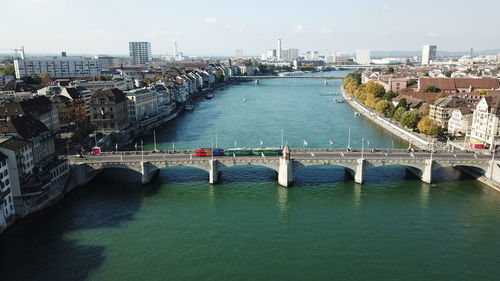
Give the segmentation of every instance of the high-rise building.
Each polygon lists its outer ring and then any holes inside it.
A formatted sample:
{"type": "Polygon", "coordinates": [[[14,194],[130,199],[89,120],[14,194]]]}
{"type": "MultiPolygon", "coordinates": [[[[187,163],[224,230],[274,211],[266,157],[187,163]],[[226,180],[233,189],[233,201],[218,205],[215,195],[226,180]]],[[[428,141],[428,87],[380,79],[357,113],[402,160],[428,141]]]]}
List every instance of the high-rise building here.
{"type": "Polygon", "coordinates": [[[266,56],[268,60],[271,59],[273,59],[277,57],[277,53],[276,49],[270,49],[268,50],[267,51],[266,56]]]}
{"type": "Polygon", "coordinates": [[[151,43],[149,42],[129,42],[130,62],[131,65],[147,65],[151,59],[152,58],[151,51],[151,43]]]}
{"type": "Polygon", "coordinates": [[[235,52],[235,57],[236,59],[240,59],[243,58],[243,49],[236,49],[235,52]]]}
{"type": "Polygon", "coordinates": [[[291,62],[292,61],[297,59],[299,54],[299,50],[296,48],[291,48],[289,49],[288,50],[288,58],[291,62]]]}
{"type": "Polygon", "coordinates": [[[370,54],[370,50],[357,50],[356,53],[356,63],[360,64],[361,65],[366,65],[370,64],[370,59],[371,61],[370,54]]]}
{"type": "Polygon", "coordinates": [[[277,58],[278,60],[282,60],[282,44],[281,39],[278,39],[278,45],[277,54],[277,58]]]}
{"type": "Polygon", "coordinates": [[[432,62],[431,61],[436,59],[437,47],[436,45],[424,45],[423,47],[421,64],[424,65],[428,65],[432,62]]]}
{"type": "Polygon", "coordinates": [[[176,41],[173,41],[174,49],[174,57],[175,59],[178,55],[178,49],[176,41]]]}

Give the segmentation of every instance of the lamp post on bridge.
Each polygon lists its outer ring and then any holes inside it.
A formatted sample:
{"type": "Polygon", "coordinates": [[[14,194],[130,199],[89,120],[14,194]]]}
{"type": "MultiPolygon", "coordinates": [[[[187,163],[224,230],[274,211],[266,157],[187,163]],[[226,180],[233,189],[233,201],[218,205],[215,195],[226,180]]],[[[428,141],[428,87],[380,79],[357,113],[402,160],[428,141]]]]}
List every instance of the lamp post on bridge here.
{"type": "Polygon", "coordinates": [[[494,137],[493,138],[492,148],[492,153],[491,168],[490,167],[491,171],[490,178],[493,179],[494,162],[495,158],[495,144],[496,146],[495,141],[496,141],[494,137]]]}
{"type": "Polygon", "coordinates": [[[433,156],[433,152],[434,148],[433,150],[434,140],[432,140],[431,143],[431,148],[430,159],[432,163],[433,156]]]}
{"type": "Polygon", "coordinates": [[[142,162],[144,162],[144,150],[143,141],[141,138],[141,150],[142,158],[142,162]]]}
{"type": "Polygon", "coordinates": [[[351,148],[351,128],[349,128],[348,133],[348,145],[347,149],[350,150],[351,148]]]}
{"type": "Polygon", "coordinates": [[[361,159],[365,158],[364,157],[364,138],[362,138],[362,144],[361,159]]]}

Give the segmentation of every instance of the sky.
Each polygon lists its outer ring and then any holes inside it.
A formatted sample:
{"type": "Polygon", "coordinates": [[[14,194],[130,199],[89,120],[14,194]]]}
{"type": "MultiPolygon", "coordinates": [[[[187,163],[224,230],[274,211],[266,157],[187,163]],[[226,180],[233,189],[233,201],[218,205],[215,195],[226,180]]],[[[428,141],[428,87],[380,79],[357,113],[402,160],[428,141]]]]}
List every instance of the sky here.
{"type": "Polygon", "coordinates": [[[215,56],[233,56],[236,49],[243,49],[244,55],[259,55],[268,49],[277,48],[277,39],[281,37],[284,48],[298,48],[301,53],[308,50],[347,51],[351,53],[358,49],[383,50],[420,50],[424,44],[437,44],[438,50],[457,51],[495,49],[500,48],[500,21],[497,14],[500,9],[500,0],[478,0],[474,1],[454,0],[348,0],[342,1],[332,0],[288,1],[188,0],[176,1],[162,0],[0,0],[0,7],[3,25],[0,43],[0,53],[8,53],[10,49],[24,46],[27,53],[45,53],[94,54],[128,55],[128,41],[151,41],[153,54],[173,54],[173,39],[177,42],[179,49],[184,55],[215,56]]]}

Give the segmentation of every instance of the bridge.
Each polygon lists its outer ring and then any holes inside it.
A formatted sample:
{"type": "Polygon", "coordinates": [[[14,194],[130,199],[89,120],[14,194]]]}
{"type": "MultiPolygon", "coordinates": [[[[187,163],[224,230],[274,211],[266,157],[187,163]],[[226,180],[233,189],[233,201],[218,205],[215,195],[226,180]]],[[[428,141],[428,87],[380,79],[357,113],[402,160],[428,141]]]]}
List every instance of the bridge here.
{"type": "Polygon", "coordinates": [[[141,180],[143,184],[148,184],[161,168],[180,166],[198,168],[208,172],[210,185],[217,183],[220,172],[226,168],[241,165],[251,165],[267,167],[277,172],[279,184],[285,187],[293,186],[294,172],[304,167],[316,165],[333,165],[343,167],[348,175],[351,175],[356,183],[362,184],[364,175],[367,170],[381,166],[398,165],[403,166],[410,172],[414,174],[424,182],[431,183],[435,171],[441,168],[452,167],[481,176],[485,176],[493,180],[493,174],[500,174],[500,164],[494,161],[491,156],[460,152],[452,153],[445,151],[440,151],[435,153],[422,151],[409,152],[404,150],[355,150],[349,151],[337,149],[289,149],[285,146],[286,153],[282,156],[232,156],[198,157],[193,156],[192,151],[180,151],[144,152],[122,151],[111,153],[105,153],[99,156],[86,156],[82,158],[75,156],[68,157],[78,185],[86,184],[104,169],[117,168],[133,170],[141,174],[141,180]]]}
{"type": "Polygon", "coordinates": [[[312,79],[333,80],[341,80],[345,77],[337,76],[313,76],[307,75],[287,76],[280,76],[274,75],[276,76],[235,76],[232,78],[239,80],[251,80],[272,79],[282,79],[280,78],[287,79],[312,79]]]}

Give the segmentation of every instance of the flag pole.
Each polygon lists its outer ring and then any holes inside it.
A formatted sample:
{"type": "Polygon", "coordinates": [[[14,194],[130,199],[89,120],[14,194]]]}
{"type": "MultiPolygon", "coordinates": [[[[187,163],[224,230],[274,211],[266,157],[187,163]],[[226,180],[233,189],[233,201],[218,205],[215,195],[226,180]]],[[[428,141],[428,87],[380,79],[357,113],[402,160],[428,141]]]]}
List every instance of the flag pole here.
{"type": "Polygon", "coordinates": [[[348,149],[352,148],[351,147],[351,128],[349,128],[348,133],[348,149]]]}
{"type": "Polygon", "coordinates": [[[154,141],[154,151],[157,151],[156,141],[156,137],[155,130],[153,131],[154,141]]]}

